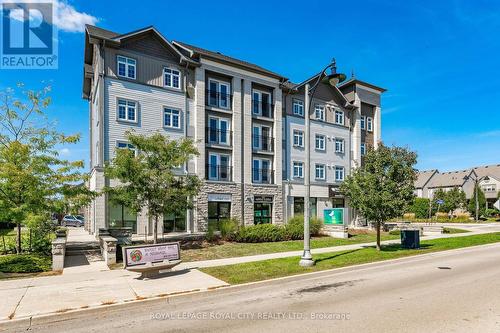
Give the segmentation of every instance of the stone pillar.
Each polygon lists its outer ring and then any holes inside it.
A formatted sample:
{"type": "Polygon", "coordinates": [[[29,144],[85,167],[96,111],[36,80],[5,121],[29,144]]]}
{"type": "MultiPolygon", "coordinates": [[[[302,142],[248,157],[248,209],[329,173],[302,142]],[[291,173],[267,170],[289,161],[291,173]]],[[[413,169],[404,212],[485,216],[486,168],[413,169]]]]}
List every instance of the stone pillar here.
{"type": "Polygon", "coordinates": [[[64,262],[66,246],[66,238],[65,236],[63,237],[58,237],[54,240],[52,242],[52,270],[55,271],[62,271],[64,267],[64,262]]]}
{"type": "Polygon", "coordinates": [[[106,264],[109,266],[116,263],[116,258],[117,240],[116,238],[109,236],[101,236],[100,239],[101,254],[106,264]]]}
{"type": "Polygon", "coordinates": [[[361,102],[358,96],[356,94],[354,104],[356,108],[353,112],[353,122],[352,139],[351,154],[352,167],[359,167],[361,164],[361,106],[361,102]]]}
{"type": "Polygon", "coordinates": [[[381,109],[379,106],[375,106],[373,110],[374,110],[374,148],[376,149],[381,141],[381,109]]]}

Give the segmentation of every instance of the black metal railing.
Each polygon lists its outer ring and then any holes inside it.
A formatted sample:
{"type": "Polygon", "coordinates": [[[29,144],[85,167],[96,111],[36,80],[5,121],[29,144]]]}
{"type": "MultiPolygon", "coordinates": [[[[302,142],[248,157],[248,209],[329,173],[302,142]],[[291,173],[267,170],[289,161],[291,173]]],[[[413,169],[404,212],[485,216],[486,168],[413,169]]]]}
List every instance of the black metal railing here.
{"type": "Polygon", "coordinates": [[[223,145],[232,146],[232,131],[228,130],[223,130],[210,127],[206,127],[206,132],[205,130],[206,138],[206,143],[208,144],[223,145]]]}
{"type": "Polygon", "coordinates": [[[252,170],[252,179],[253,183],[269,184],[273,184],[274,182],[274,171],[270,169],[254,168],[252,170]]]}
{"type": "Polygon", "coordinates": [[[258,151],[270,152],[274,152],[274,138],[269,136],[257,135],[252,135],[252,146],[253,150],[258,151]]]}
{"type": "Polygon", "coordinates": [[[267,118],[274,118],[274,114],[273,109],[274,111],[274,105],[271,103],[259,100],[253,99],[252,102],[252,111],[253,115],[259,116],[267,118]]]}
{"type": "Polygon", "coordinates": [[[231,181],[232,175],[232,167],[230,166],[225,166],[210,164],[206,164],[206,179],[210,180],[223,181],[231,181]]]}
{"type": "Polygon", "coordinates": [[[228,93],[223,93],[213,90],[206,90],[206,105],[213,107],[225,109],[231,109],[232,101],[232,94],[228,93]]]}

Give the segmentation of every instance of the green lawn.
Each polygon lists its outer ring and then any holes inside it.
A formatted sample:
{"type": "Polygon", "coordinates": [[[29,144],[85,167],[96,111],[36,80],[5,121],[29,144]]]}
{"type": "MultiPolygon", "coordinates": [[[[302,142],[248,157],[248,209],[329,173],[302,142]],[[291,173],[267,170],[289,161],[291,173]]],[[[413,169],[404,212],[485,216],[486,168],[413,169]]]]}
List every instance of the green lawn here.
{"type": "MultiPolygon", "coordinates": [[[[290,251],[299,250],[303,250],[303,240],[295,241],[273,242],[259,243],[247,243],[221,242],[220,244],[206,243],[195,243],[182,245],[181,257],[184,262],[196,261],[245,256],[290,251]]],[[[376,238],[376,234],[372,232],[358,231],[350,231],[351,237],[347,239],[343,239],[328,237],[317,237],[311,239],[311,248],[320,248],[370,242],[374,242],[376,238]]],[[[400,235],[390,235],[387,233],[382,233],[381,240],[398,239],[400,235]]]]}
{"type": "Polygon", "coordinates": [[[315,266],[308,268],[303,268],[298,265],[299,257],[282,258],[256,262],[225,266],[206,268],[200,269],[204,272],[231,284],[238,284],[312,272],[360,264],[404,257],[433,252],[479,245],[500,242],[500,233],[492,233],[488,234],[430,240],[421,242],[421,249],[417,250],[402,250],[398,244],[383,246],[383,251],[378,251],[373,247],[354,250],[323,254],[314,256],[315,262],[315,266]]]}

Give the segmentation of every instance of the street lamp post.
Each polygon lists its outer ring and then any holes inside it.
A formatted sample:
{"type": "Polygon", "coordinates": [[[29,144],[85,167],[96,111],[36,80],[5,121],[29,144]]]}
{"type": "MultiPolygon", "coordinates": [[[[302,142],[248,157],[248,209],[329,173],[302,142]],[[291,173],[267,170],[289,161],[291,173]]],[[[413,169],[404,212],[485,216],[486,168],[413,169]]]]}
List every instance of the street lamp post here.
{"type": "Polygon", "coordinates": [[[475,203],[475,221],[478,222],[479,220],[479,200],[478,195],[479,183],[483,180],[489,181],[489,177],[486,175],[487,176],[479,177],[481,178],[469,176],[465,176],[464,179],[466,182],[469,178],[472,179],[474,181],[474,185],[475,203]]]}
{"type": "Polygon", "coordinates": [[[303,267],[309,267],[314,265],[314,263],[310,249],[310,140],[310,105],[317,87],[322,82],[334,86],[345,80],[346,76],[343,74],[336,72],[336,62],[334,58],[333,61],[320,72],[314,85],[310,87],[308,82],[305,86],[304,106],[305,114],[305,151],[304,180],[305,191],[304,204],[304,250],[299,265],[303,267]],[[331,73],[327,75],[325,71],[330,68],[331,69],[331,73]]]}

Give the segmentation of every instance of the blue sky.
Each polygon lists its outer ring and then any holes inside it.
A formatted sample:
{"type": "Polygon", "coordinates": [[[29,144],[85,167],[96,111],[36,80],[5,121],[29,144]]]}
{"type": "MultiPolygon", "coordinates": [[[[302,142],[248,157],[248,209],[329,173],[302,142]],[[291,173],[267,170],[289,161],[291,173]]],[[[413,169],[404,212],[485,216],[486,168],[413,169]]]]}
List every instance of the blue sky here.
{"type": "Polygon", "coordinates": [[[177,1],[119,1],[71,1],[58,4],[61,11],[59,38],[59,68],[55,70],[0,70],[0,89],[23,82],[29,87],[38,88],[49,81],[53,88],[53,102],[48,117],[58,120],[59,128],[69,133],[82,133],[82,142],[61,152],[71,159],[88,159],[88,105],[81,99],[84,36],[81,27],[84,22],[95,22],[100,27],[123,33],[154,24],[168,39],[180,40],[246,60],[281,73],[297,83],[326,65],[333,56],[337,59],[338,69],[350,76],[353,70],[357,78],[389,89],[383,96],[382,137],[385,143],[406,146],[418,152],[420,169],[438,168],[443,171],[466,168],[477,165],[500,163],[500,88],[500,38],[500,1],[421,1],[417,3],[398,1],[313,1],[244,1],[221,1],[196,4],[177,1]]]}

